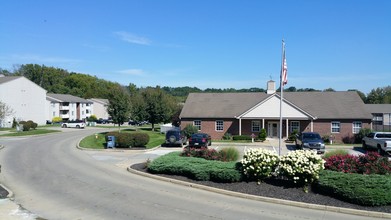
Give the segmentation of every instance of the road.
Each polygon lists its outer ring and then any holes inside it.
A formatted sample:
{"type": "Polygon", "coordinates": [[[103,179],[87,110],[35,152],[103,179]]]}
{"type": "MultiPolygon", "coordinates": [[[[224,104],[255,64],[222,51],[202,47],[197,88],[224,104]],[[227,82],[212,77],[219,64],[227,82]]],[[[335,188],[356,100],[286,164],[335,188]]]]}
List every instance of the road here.
{"type": "Polygon", "coordinates": [[[0,143],[6,146],[0,152],[0,162],[2,169],[0,176],[0,181],[10,188],[14,193],[15,202],[41,217],[45,219],[179,219],[301,219],[350,219],[359,220],[372,218],[274,204],[229,196],[178,185],[140,176],[127,172],[125,168],[128,163],[142,161],[159,154],[161,150],[140,154],[124,152],[100,153],[79,150],[75,146],[82,137],[97,132],[92,129],[76,130],[67,128],[67,132],[57,133],[43,136],[16,138],[1,138],[0,143]]]}

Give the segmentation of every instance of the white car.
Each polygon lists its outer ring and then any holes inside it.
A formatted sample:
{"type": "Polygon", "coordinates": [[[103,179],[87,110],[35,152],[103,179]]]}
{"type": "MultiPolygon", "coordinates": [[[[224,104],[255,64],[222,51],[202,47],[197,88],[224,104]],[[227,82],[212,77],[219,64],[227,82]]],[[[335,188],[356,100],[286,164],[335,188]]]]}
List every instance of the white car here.
{"type": "Polygon", "coordinates": [[[62,128],[81,128],[79,129],[85,128],[86,125],[85,124],[83,121],[68,121],[66,122],[65,122],[62,124],[62,128]]]}

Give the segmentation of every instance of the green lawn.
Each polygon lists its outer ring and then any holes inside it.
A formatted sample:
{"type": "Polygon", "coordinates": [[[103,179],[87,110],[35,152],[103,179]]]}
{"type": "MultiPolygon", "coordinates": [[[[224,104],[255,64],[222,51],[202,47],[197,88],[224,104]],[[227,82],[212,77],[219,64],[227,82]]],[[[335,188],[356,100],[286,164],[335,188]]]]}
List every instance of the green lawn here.
{"type": "MultiPolygon", "coordinates": [[[[159,131],[151,131],[151,127],[140,127],[136,129],[134,128],[130,128],[122,129],[121,132],[139,132],[146,133],[148,134],[150,139],[146,147],[146,149],[154,148],[155,147],[160,145],[164,143],[165,137],[165,135],[160,133],[159,131]]],[[[80,147],[94,149],[104,149],[106,145],[105,136],[105,131],[104,133],[100,133],[88,136],[83,139],[80,143],[80,147]]]]}
{"type": "Polygon", "coordinates": [[[13,129],[8,133],[0,135],[1,136],[22,136],[37,135],[46,134],[56,132],[61,132],[56,130],[44,129],[39,128],[35,130],[25,131],[18,132],[13,129]]]}

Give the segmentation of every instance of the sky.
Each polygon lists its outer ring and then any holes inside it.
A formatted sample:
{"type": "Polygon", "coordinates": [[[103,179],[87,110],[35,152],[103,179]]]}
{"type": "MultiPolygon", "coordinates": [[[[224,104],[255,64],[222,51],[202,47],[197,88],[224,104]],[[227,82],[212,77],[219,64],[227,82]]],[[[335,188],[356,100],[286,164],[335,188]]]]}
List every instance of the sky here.
{"type": "Polygon", "coordinates": [[[332,88],[338,91],[356,89],[367,94],[373,89],[391,85],[391,41],[391,0],[277,0],[273,1],[259,0],[85,0],[69,0],[65,1],[53,0],[1,0],[0,5],[0,68],[12,71],[19,65],[31,63],[60,68],[73,72],[87,74],[125,85],[132,83],[139,87],[154,86],[213,88],[266,88],[267,81],[272,79],[279,85],[282,54],[282,39],[286,44],[286,57],[288,69],[288,83],[286,87],[325,89],[332,88]]]}

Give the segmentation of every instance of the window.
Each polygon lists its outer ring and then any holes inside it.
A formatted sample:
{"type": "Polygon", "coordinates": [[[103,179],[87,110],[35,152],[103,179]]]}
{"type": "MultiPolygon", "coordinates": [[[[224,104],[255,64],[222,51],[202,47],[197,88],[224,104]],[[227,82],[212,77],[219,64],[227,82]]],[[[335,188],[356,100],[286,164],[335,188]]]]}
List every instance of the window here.
{"type": "Polygon", "coordinates": [[[53,117],[55,117],[55,113],[57,112],[53,111],[53,117]]]}
{"type": "Polygon", "coordinates": [[[334,133],[339,133],[340,131],[340,122],[331,122],[331,132],[334,133]]]}
{"type": "Polygon", "coordinates": [[[224,129],[224,124],[223,120],[217,120],[215,124],[215,127],[216,131],[223,131],[224,129]]]}
{"type": "Polygon", "coordinates": [[[252,129],[251,127],[252,131],[253,132],[260,132],[260,121],[252,121],[252,129]]]}
{"type": "Polygon", "coordinates": [[[193,125],[198,128],[199,132],[201,129],[201,120],[195,120],[194,122],[193,120],[193,125]]]}
{"type": "Polygon", "coordinates": [[[353,132],[352,130],[353,134],[358,134],[360,130],[362,127],[362,122],[360,121],[355,121],[357,122],[353,122],[353,132]]]}
{"type": "Polygon", "coordinates": [[[300,122],[298,121],[291,121],[290,132],[292,133],[294,131],[300,132],[300,122]]]}

